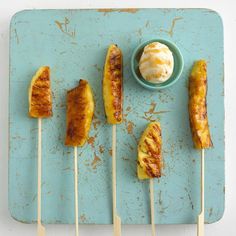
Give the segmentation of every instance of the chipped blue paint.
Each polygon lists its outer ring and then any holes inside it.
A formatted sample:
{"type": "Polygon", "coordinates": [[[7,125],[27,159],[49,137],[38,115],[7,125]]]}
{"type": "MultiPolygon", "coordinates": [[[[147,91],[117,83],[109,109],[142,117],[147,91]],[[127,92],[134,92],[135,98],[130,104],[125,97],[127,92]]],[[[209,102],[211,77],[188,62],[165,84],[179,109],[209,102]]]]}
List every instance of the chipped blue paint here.
{"type": "Polygon", "coordinates": [[[216,12],[205,9],[146,9],[130,12],[126,10],[122,12],[116,11],[107,12],[92,10],[36,10],[19,12],[12,19],[10,33],[10,141],[9,168],[9,208],[13,217],[20,221],[30,223],[36,221],[37,200],[36,196],[37,170],[37,121],[27,116],[28,107],[27,92],[30,81],[37,68],[42,65],[50,65],[53,94],[53,106],[54,116],[50,119],[43,120],[43,156],[42,215],[44,223],[74,223],[73,178],[73,151],[63,145],[65,134],[65,91],[75,86],[80,78],[87,78],[92,86],[96,101],[96,117],[90,134],[95,139],[93,148],[93,138],[79,152],[79,223],[112,224],[111,179],[111,158],[109,152],[111,148],[111,127],[105,124],[101,88],[102,70],[107,47],[111,43],[116,43],[122,48],[124,56],[124,110],[126,122],[118,126],[117,165],[117,178],[118,211],[123,224],[146,224],[150,222],[148,185],[148,181],[138,181],[136,174],[136,141],[145,127],[149,119],[159,119],[162,125],[163,135],[163,155],[165,164],[164,175],[160,180],[155,180],[155,203],[156,223],[165,224],[194,223],[200,210],[199,198],[200,194],[199,180],[200,172],[200,153],[193,149],[187,113],[187,78],[194,60],[205,58],[208,62],[209,79],[208,110],[214,148],[206,151],[206,222],[211,223],[221,219],[224,209],[224,111],[223,32],[221,19],[216,12]],[[132,77],[130,69],[130,58],[133,50],[139,43],[156,37],[171,40],[181,49],[185,62],[185,66],[182,76],[176,85],[166,90],[150,92],[138,85],[132,77]],[[96,154],[101,161],[93,161],[96,154]]]}

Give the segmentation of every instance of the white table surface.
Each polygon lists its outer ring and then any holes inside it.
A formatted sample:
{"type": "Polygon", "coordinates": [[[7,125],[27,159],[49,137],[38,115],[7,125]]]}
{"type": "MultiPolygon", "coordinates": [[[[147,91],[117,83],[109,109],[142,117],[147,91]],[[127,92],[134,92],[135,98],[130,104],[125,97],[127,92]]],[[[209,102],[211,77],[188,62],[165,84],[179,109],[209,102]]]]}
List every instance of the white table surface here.
{"type": "MultiPolygon", "coordinates": [[[[225,43],[224,42],[225,56],[225,97],[226,119],[225,127],[226,137],[226,202],[225,213],[223,217],[219,222],[205,226],[205,233],[209,236],[236,236],[236,134],[236,64],[236,59],[233,59],[233,55],[236,54],[236,46],[232,43],[236,41],[236,13],[235,15],[236,4],[236,0],[224,0],[220,1],[212,0],[177,0],[179,1],[169,0],[162,1],[154,0],[81,0],[0,0],[0,100],[0,236],[7,236],[20,235],[29,236],[36,235],[36,225],[28,225],[17,222],[11,218],[8,209],[8,136],[8,105],[9,63],[9,26],[10,20],[14,13],[23,9],[56,8],[123,8],[134,7],[139,8],[143,7],[170,8],[210,8],[219,12],[223,19],[225,43]]],[[[157,225],[157,235],[169,236],[173,235],[182,236],[189,236],[196,235],[196,225],[157,225]]],[[[104,235],[112,235],[112,226],[80,226],[80,235],[104,235]]],[[[74,227],[67,225],[46,225],[47,236],[74,235],[74,227]]],[[[122,226],[122,235],[132,236],[151,235],[150,226],[122,226]]]]}

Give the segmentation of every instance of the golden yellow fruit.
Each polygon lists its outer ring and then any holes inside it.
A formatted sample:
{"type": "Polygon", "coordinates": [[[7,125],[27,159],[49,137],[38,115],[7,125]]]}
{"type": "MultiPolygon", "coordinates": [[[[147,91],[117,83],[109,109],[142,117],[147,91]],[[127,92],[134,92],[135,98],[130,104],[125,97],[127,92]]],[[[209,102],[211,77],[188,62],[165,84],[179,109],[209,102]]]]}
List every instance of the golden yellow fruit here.
{"type": "Polygon", "coordinates": [[[50,84],[50,69],[47,65],[42,67],[41,66],[33,77],[29,88],[29,95],[28,93],[29,99],[29,116],[33,117],[34,118],[44,118],[51,117],[52,115],[52,96],[50,84]]]}
{"type": "Polygon", "coordinates": [[[122,59],[122,53],[120,49],[115,45],[111,44],[109,48],[107,53],[104,70],[103,87],[103,97],[107,122],[110,124],[118,124],[122,122],[123,118],[122,110],[123,94],[123,87],[122,82],[123,84],[122,59]]]}
{"type": "Polygon", "coordinates": [[[189,112],[190,125],[192,133],[192,136],[195,148],[199,149],[203,149],[212,147],[212,143],[210,133],[208,122],[207,109],[207,98],[206,100],[207,92],[207,65],[205,60],[196,61],[192,69],[191,73],[189,77],[189,102],[188,106],[189,112]]]}
{"type": "Polygon", "coordinates": [[[161,130],[160,123],[158,122],[151,122],[147,127],[143,133],[140,139],[138,146],[138,163],[137,168],[138,178],[141,179],[145,179],[157,177],[157,178],[161,177],[163,164],[162,163],[162,143],[161,130]]]}
{"type": "Polygon", "coordinates": [[[79,85],[71,90],[67,92],[67,103],[66,126],[66,134],[65,145],[70,146],[83,146],[87,140],[94,112],[94,101],[92,92],[91,88],[89,84],[86,80],[80,80],[79,85]]]}

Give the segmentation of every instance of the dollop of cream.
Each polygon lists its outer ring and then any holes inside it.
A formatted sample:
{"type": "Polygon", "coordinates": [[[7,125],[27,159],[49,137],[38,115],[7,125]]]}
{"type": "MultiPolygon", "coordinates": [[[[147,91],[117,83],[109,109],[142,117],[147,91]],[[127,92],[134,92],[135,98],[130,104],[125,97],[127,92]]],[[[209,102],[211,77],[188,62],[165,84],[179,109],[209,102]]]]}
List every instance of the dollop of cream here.
{"type": "Polygon", "coordinates": [[[173,72],[174,66],[174,60],[173,55],[170,49],[164,44],[157,42],[153,42],[145,46],[141,57],[139,63],[139,69],[141,74],[144,79],[150,82],[155,83],[161,83],[169,79],[171,76],[173,72]]]}

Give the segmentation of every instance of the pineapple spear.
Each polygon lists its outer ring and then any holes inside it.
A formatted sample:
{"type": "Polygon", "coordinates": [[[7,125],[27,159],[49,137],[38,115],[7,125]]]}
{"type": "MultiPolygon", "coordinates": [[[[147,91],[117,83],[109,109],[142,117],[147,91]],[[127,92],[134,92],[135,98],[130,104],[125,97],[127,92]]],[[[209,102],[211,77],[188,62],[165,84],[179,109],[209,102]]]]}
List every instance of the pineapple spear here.
{"type": "Polygon", "coordinates": [[[38,118],[38,179],[37,202],[37,228],[38,236],[45,236],[45,228],[41,222],[41,184],[42,164],[41,166],[42,158],[42,118],[48,118],[52,116],[52,95],[50,85],[50,69],[47,65],[39,68],[35,75],[33,77],[29,89],[29,116],[33,118],[38,118]]]}
{"type": "Polygon", "coordinates": [[[162,149],[162,145],[161,128],[159,122],[151,122],[147,127],[143,133],[140,139],[138,146],[138,160],[137,171],[139,180],[150,179],[150,200],[151,220],[152,232],[152,236],[156,235],[155,223],[154,204],[154,178],[160,178],[162,173],[162,155],[161,153],[162,149]]]}
{"type": "Polygon", "coordinates": [[[122,123],[123,119],[122,110],[123,104],[123,84],[122,86],[123,81],[122,60],[122,53],[120,49],[116,45],[112,44],[108,49],[106,57],[104,69],[103,86],[103,97],[106,116],[108,123],[112,125],[112,178],[113,200],[113,216],[114,236],[121,236],[121,220],[117,213],[116,190],[116,125],[122,123]]]}
{"type": "Polygon", "coordinates": [[[78,86],[67,92],[67,104],[66,127],[66,134],[65,145],[68,146],[74,147],[74,186],[75,192],[74,190],[75,202],[75,216],[76,236],[80,235],[79,234],[78,211],[78,177],[77,172],[78,174],[77,155],[77,146],[82,147],[86,143],[91,125],[92,120],[94,112],[94,101],[92,92],[91,88],[89,84],[86,80],[80,80],[78,86]]]}
{"type": "Polygon", "coordinates": [[[204,149],[211,148],[213,145],[211,139],[207,113],[207,101],[206,103],[207,97],[207,65],[205,60],[200,60],[195,62],[189,77],[189,105],[188,103],[190,125],[192,133],[192,137],[195,148],[201,150],[201,198],[200,196],[201,202],[201,211],[198,217],[198,225],[197,236],[204,236],[204,212],[205,214],[204,205],[204,182],[205,184],[204,178],[205,166],[204,153],[204,149]]]}

